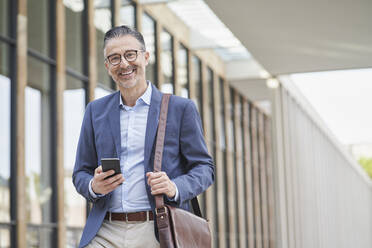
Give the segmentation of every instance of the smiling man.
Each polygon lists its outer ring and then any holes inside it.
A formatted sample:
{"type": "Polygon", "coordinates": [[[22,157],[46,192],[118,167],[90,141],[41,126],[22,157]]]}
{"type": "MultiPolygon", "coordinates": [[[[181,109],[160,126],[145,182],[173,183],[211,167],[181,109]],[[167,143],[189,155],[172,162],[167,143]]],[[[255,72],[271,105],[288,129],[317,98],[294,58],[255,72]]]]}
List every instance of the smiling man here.
{"type": "Polygon", "coordinates": [[[149,57],[142,34],[125,26],[111,28],[105,35],[104,43],[105,66],[109,74],[118,86],[119,91],[89,103],[86,109],[80,135],[73,175],[73,182],[78,192],[93,203],[80,243],[79,247],[159,247],[154,215],[155,204],[154,195],[164,195],[166,203],[190,211],[190,200],[206,190],[214,182],[214,165],[205,145],[200,117],[193,102],[188,99],[175,96],[170,97],[162,166],[163,172],[153,173],[155,143],[162,93],[150,82],[146,80],[145,73],[149,57]],[[114,174],[113,170],[103,172],[100,164],[101,158],[120,158],[121,174],[109,177],[114,174]]]}

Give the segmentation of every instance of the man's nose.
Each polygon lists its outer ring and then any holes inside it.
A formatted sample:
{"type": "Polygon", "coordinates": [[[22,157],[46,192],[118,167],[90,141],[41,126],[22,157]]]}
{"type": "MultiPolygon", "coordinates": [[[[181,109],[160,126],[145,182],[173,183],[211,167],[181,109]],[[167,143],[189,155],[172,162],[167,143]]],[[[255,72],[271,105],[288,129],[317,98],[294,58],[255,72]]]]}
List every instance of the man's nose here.
{"type": "Polygon", "coordinates": [[[119,65],[121,66],[119,67],[124,67],[124,68],[129,66],[129,62],[125,59],[124,55],[121,55],[121,60],[119,65]]]}

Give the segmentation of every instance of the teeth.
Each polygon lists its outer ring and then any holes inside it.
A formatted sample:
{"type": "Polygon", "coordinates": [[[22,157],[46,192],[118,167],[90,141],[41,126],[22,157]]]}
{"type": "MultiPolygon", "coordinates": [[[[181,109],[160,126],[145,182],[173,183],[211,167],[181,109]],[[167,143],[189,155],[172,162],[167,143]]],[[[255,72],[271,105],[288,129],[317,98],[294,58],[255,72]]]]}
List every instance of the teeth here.
{"type": "Polygon", "coordinates": [[[119,73],[122,75],[129,75],[130,74],[135,70],[131,70],[131,71],[119,73]]]}

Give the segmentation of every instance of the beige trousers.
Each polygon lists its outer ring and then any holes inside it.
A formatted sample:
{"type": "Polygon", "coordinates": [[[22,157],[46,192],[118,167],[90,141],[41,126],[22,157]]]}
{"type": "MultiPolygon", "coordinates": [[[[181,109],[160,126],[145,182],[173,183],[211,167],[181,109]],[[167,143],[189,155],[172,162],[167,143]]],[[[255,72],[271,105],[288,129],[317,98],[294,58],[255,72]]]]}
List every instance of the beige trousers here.
{"type": "Polygon", "coordinates": [[[129,223],[122,221],[112,221],[104,220],[102,225],[94,239],[88,244],[88,248],[130,248],[160,248],[160,244],[156,239],[154,232],[154,221],[139,222],[135,222],[129,223]]]}

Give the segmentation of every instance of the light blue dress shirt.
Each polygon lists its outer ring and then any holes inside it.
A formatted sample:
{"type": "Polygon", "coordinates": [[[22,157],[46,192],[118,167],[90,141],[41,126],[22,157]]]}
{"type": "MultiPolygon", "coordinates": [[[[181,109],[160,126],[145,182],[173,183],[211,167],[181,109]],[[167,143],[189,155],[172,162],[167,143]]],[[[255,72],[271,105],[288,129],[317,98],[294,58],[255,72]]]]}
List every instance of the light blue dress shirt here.
{"type": "MultiPolygon", "coordinates": [[[[147,179],[144,172],[144,149],[147,118],[151,100],[152,87],[150,82],[148,82],[148,87],[142,96],[137,99],[136,104],[132,107],[124,105],[120,94],[120,124],[121,146],[120,161],[121,171],[125,179],[121,186],[118,187],[114,190],[109,203],[109,212],[134,212],[151,210],[150,204],[147,196],[146,187],[147,179]]],[[[94,193],[91,187],[92,179],[89,185],[89,191],[94,198],[102,196],[94,193]]],[[[178,190],[176,186],[176,193],[174,200],[178,200],[178,190]]]]}

